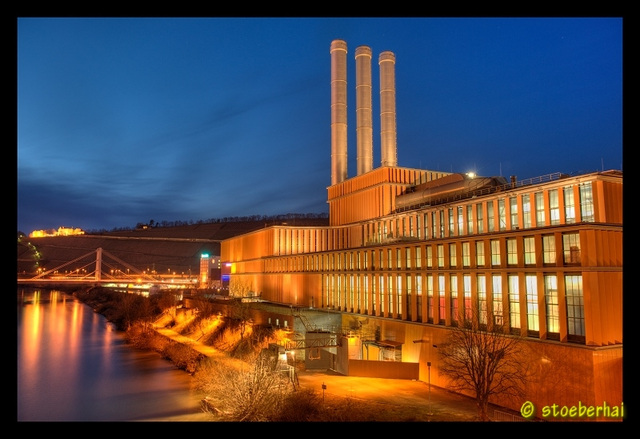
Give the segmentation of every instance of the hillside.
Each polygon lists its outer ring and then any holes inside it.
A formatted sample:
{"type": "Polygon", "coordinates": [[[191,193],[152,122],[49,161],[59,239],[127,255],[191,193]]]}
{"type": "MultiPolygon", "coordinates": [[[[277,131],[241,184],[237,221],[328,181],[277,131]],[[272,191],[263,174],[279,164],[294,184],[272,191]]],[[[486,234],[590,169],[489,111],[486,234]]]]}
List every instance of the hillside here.
{"type": "MultiPolygon", "coordinates": [[[[126,270],[128,265],[144,270],[147,269],[162,273],[169,270],[179,274],[198,273],[200,256],[204,252],[214,255],[220,255],[220,241],[272,225],[273,221],[260,221],[220,222],[169,227],[161,227],[80,235],[19,239],[17,247],[17,269],[19,274],[36,274],[38,265],[48,270],[61,267],[61,272],[86,269],[89,273],[95,270],[95,253],[98,248],[127,264],[112,263],[114,269],[126,270]]],[[[287,224],[298,226],[328,226],[328,218],[297,218],[287,224]]]]}

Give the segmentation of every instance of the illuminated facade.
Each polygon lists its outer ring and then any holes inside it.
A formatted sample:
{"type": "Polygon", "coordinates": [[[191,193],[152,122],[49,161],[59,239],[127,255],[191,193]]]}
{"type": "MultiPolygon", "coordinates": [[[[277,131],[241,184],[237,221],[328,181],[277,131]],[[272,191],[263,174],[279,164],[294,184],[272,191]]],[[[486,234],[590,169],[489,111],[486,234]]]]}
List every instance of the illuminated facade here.
{"type": "MultiPolygon", "coordinates": [[[[395,166],[395,105],[381,106],[381,126],[392,126],[393,135],[387,137],[383,159],[394,163],[365,171],[351,178],[343,177],[342,161],[346,159],[345,120],[332,114],[332,185],[328,187],[330,227],[273,226],[222,241],[221,259],[232,265],[231,274],[250,284],[266,301],[342,312],[344,327],[356,318],[364,329],[396,344],[392,361],[419,363],[419,379],[427,381],[427,362],[431,362],[430,382],[446,389],[447,377],[438,373],[437,344],[443,342],[451,328],[468,317],[489,328],[499,325],[504,331],[526,339],[531,364],[537,373],[527,387],[527,399],[537,405],[621,405],[622,401],[622,310],[623,177],[621,171],[596,172],[579,175],[554,174],[527,180],[478,177],[395,166]],[[333,125],[340,120],[340,130],[333,125]]],[[[332,42],[332,113],[337,99],[343,107],[342,93],[333,93],[335,72],[345,72],[346,43],[339,40],[332,42]]],[[[493,403],[519,410],[524,401],[496,399],[493,403]]],[[[382,90],[386,60],[395,58],[387,51],[380,56],[382,90]]],[[[365,140],[357,144],[368,164],[369,150],[365,140]]],[[[369,53],[359,48],[356,57],[369,53]]]]}
{"type": "Polygon", "coordinates": [[[84,235],[86,233],[82,229],[78,228],[73,228],[59,227],[58,230],[53,229],[49,230],[38,230],[32,231],[29,235],[30,238],[60,236],[84,235]]]}

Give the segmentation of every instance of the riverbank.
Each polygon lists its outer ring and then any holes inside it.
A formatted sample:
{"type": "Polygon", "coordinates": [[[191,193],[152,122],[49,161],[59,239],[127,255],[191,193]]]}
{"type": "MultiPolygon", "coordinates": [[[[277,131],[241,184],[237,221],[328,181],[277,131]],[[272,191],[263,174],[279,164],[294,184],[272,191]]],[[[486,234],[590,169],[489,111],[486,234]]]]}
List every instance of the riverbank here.
{"type": "MultiPolygon", "coordinates": [[[[297,369],[298,390],[306,390],[316,393],[321,400],[329,419],[335,421],[415,422],[474,422],[478,421],[477,408],[473,399],[446,391],[419,381],[344,376],[329,370],[307,371],[302,367],[297,369]]],[[[147,337],[144,341],[135,342],[135,336],[130,329],[129,336],[137,347],[156,350],[178,367],[193,373],[199,361],[205,357],[212,358],[231,367],[245,368],[249,365],[242,360],[231,356],[229,352],[206,343],[200,340],[211,340],[206,328],[213,332],[213,326],[202,322],[198,325],[199,331],[186,331],[183,329],[194,323],[189,321],[195,318],[195,314],[182,309],[182,317],[178,318],[170,311],[155,318],[151,324],[155,341],[147,337]]]]}

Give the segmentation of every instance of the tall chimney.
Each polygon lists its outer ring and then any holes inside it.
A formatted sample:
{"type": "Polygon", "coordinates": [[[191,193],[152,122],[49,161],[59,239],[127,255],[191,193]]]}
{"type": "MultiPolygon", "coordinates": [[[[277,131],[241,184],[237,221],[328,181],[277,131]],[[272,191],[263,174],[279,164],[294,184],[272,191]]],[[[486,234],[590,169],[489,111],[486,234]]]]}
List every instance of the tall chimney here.
{"type": "Polygon", "coordinates": [[[356,105],[357,127],[357,176],[370,171],[373,167],[373,137],[372,114],[372,89],[371,66],[371,49],[366,46],[360,46],[355,50],[356,70],[356,105]]]}
{"type": "Polygon", "coordinates": [[[333,40],[330,48],[331,60],[331,186],[344,181],[347,177],[347,77],[346,73],[347,69],[347,45],[345,41],[341,40],[333,40]]]}
{"type": "Polygon", "coordinates": [[[380,78],[380,106],[381,128],[381,166],[397,166],[396,124],[395,73],[395,56],[393,52],[385,51],[379,54],[380,78]]]}

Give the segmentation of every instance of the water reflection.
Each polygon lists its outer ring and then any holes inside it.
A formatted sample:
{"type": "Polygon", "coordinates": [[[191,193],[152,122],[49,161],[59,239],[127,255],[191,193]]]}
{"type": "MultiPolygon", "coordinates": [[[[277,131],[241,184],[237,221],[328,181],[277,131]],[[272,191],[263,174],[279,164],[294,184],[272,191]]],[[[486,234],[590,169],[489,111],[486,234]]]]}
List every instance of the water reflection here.
{"type": "Polygon", "coordinates": [[[17,368],[18,372],[18,421],[110,421],[145,420],[205,421],[210,419],[199,409],[199,398],[191,389],[191,376],[180,370],[154,352],[139,351],[127,345],[123,337],[105,318],[67,294],[57,292],[18,290],[17,368]]]}

